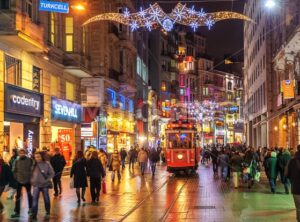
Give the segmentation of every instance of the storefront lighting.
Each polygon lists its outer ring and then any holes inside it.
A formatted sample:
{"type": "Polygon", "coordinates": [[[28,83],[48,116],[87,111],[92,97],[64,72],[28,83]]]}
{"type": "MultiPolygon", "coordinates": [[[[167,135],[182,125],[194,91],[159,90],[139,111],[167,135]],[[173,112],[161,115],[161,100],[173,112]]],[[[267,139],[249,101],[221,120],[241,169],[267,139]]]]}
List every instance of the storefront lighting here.
{"type": "Polygon", "coordinates": [[[287,125],[285,123],[283,126],[283,129],[287,129],[287,125]]]}
{"type": "Polygon", "coordinates": [[[4,121],[4,126],[10,126],[10,122],[4,121]]]}
{"type": "Polygon", "coordinates": [[[295,127],[296,125],[295,121],[294,123],[293,121],[292,126],[295,127]]]}
{"type": "Polygon", "coordinates": [[[278,131],[278,127],[276,125],[274,128],[275,131],[278,131]]]}
{"type": "Polygon", "coordinates": [[[139,140],[142,144],[146,139],[146,137],[144,136],[139,136],[139,140]]]}

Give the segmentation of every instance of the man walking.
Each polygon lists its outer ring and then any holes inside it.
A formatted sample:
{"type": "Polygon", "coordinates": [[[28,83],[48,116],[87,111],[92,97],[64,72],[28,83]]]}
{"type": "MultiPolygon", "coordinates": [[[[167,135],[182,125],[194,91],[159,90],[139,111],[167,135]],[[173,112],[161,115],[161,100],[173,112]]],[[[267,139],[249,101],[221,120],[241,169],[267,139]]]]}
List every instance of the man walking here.
{"type": "Polygon", "coordinates": [[[291,183],[291,191],[293,195],[294,200],[296,209],[297,221],[300,222],[300,145],[297,146],[297,151],[294,157],[295,158],[292,158],[288,164],[287,168],[286,177],[290,179],[291,183]]]}
{"type": "Polygon", "coordinates": [[[50,158],[50,162],[54,170],[55,174],[55,175],[53,178],[54,192],[54,196],[57,197],[57,196],[62,194],[62,191],[61,178],[63,170],[66,164],[66,162],[64,156],[60,154],[60,150],[59,148],[55,148],[55,154],[50,158]]]}
{"type": "Polygon", "coordinates": [[[129,171],[130,169],[134,170],[134,162],[135,164],[137,154],[135,149],[132,147],[131,147],[128,154],[129,154],[129,171]]]}
{"type": "Polygon", "coordinates": [[[159,159],[159,154],[157,150],[156,151],[154,147],[150,152],[149,158],[151,166],[152,176],[156,175],[155,174],[156,168],[156,163],[159,161],[160,157],[159,159]]]}
{"type": "Polygon", "coordinates": [[[122,170],[126,169],[125,168],[125,162],[127,155],[127,153],[125,149],[123,148],[122,148],[120,153],[121,159],[122,170]]]}
{"type": "Polygon", "coordinates": [[[141,173],[143,176],[146,168],[146,166],[148,159],[148,154],[144,148],[143,148],[139,151],[138,156],[138,160],[140,164],[141,169],[141,173]]]}
{"type": "Polygon", "coordinates": [[[26,189],[28,199],[29,213],[33,212],[32,211],[32,201],[31,186],[30,181],[32,173],[33,165],[33,161],[25,155],[25,151],[26,150],[22,149],[19,152],[19,157],[15,162],[13,169],[13,173],[15,178],[17,182],[17,190],[15,207],[14,212],[15,210],[15,214],[12,215],[12,218],[16,218],[20,216],[21,197],[22,195],[22,188],[25,187],[26,189]]]}

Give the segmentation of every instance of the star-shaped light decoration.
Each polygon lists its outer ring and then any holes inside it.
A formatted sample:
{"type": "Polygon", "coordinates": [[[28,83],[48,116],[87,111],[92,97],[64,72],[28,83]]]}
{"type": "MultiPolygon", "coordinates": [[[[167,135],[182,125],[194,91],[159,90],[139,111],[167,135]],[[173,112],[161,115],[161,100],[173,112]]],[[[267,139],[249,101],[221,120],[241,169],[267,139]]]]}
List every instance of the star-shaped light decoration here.
{"type": "Polygon", "coordinates": [[[125,18],[129,18],[130,16],[130,12],[127,7],[126,9],[125,7],[123,14],[125,18]]]}
{"type": "Polygon", "coordinates": [[[202,7],[201,9],[198,13],[198,16],[201,18],[205,18],[207,14],[206,13],[203,9],[202,7]]]}
{"type": "Polygon", "coordinates": [[[139,10],[138,14],[141,18],[145,18],[146,14],[146,11],[142,9],[144,8],[140,7],[140,12],[139,10]]]}
{"type": "Polygon", "coordinates": [[[188,9],[188,13],[191,15],[195,15],[197,13],[194,8],[194,6],[191,6],[193,7],[188,9]]]}
{"type": "Polygon", "coordinates": [[[196,22],[194,21],[192,23],[191,21],[190,27],[193,29],[194,33],[196,30],[199,26],[200,25],[196,22]]]}
{"type": "Polygon", "coordinates": [[[131,30],[132,32],[138,29],[139,27],[138,23],[135,19],[134,21],[131,22],[133,23],[130,23],[131,30]]]}
{"type": "Polygon", "coordinates": [[[150,5],[151,11],[149,12],[150,16],[150,20],[151,18],[152,20],[160,22],[160,18],[159,20],[160,14],[160,9],[155,7],[152,6],[154,5],[150,5]]]}
{"type": "Polygon", "coordinates": [[[148,30],[149,31],[153,30],[152,29],[152,22],[148,20],[145,22],[145,26],[148,30]]]}
{"type": "Polygon", "coordinates": [[[211,28],[215,23],[215,22],[212,18],[208,18],[207,20],[206,18],[205,25],[209,28],[207,29],[211,30],[211,28]]]}

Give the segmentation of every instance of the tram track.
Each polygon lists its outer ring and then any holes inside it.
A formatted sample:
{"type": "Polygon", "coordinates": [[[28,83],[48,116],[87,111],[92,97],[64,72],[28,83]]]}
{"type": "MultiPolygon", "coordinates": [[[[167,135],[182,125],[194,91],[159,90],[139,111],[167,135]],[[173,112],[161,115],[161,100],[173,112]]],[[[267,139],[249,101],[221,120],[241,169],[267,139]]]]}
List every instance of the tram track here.
{"type": "MultiPolygon", "coordinates": [[[[167,184],[173,180],[177,180],[176,179],[173,175],[172,177],[170,177],[158,187],[153,190],[144,198],[139,202],[123,216],[124,217],[120,219],[119,222],[123,222],[124,221],[137,210],[148,200],[156,193],[166,186],[167,184]]],[[[158,221],[162,222],[166,220],[168,215],[172,209],[180,195],[189,180],[189,178],[187,178],[184,183],[176,194],[174,199],[172,201],[168,208],[165,210],[162,216],[158,221]]]]}

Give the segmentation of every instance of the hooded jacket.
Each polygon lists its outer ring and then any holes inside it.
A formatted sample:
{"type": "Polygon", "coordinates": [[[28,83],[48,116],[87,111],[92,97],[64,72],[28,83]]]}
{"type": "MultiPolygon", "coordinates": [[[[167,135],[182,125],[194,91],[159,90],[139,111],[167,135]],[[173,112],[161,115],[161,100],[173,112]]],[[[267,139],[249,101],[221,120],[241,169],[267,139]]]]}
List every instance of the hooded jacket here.
{"type": "Polygon", "coordinates": [[[276,179],[277,175],[277,159],[276,155],[277,156],[276,152],[272,152],[271,155],[270,159],[269,157],[266,163],[267,170],[265,171],[267,171],[267,175],[269,179],[276,179]]]}

